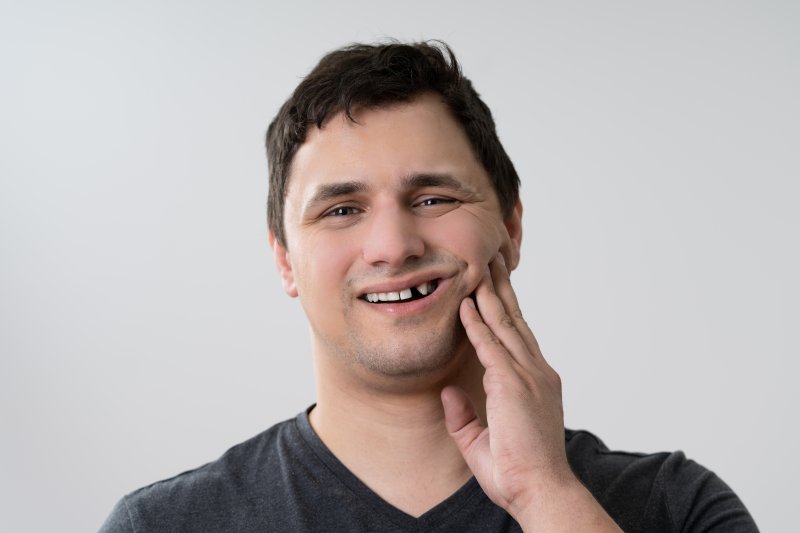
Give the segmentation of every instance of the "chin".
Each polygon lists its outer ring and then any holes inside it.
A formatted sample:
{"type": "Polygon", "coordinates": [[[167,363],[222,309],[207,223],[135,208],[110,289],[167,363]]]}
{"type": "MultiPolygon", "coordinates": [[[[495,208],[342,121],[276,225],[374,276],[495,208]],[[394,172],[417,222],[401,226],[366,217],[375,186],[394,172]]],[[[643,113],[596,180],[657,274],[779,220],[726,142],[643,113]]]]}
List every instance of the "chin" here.
{"type": "Polygon", "coordinates": [[[423,335],[416,334],[412,340],[408,335],[396,342],[384,343],[369,343],[358,334],[352,336],[352,350],[348,358],[362,368],[377,376],[396,379],[426,377],[433,377],[446,371],[464,350],[464,346],[468,342],[462,326],[458,324],[440,331],[427,333],[423,335]]]}

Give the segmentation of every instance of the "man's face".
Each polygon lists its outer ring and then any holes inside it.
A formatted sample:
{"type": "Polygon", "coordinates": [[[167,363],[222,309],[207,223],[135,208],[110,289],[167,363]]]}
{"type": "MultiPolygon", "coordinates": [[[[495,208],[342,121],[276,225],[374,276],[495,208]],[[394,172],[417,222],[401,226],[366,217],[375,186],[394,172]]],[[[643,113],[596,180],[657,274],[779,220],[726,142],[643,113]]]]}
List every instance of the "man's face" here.
{"type": "Polygon", "coordinates": [[[518,258],[521,206],[504,222],[497,197],[486,172],[474,155],[466,135],[437,96],[425,94],[410,103],[384,108],[359,110],[354,123],[337,114],[322,129],[312,128],[293,159],[285,206],[286,249],[272,240],[285,288],[291,296],[299,295],[312,328],[316,349],[338,362],[387,377],[415,376],[442,368],[470,346],[457,316],[460,304],[476,287],[488,263],[502,249],[508,264],[514,266],[518,258]]]}

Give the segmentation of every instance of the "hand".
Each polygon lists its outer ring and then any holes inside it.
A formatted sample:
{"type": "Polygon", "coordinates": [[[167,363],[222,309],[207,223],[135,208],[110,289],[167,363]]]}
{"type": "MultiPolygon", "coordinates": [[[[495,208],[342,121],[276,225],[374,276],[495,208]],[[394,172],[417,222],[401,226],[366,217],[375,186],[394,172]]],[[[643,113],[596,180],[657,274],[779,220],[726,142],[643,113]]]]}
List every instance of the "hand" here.
{"type": "Polygon", "coordinates": [[[460,318],[485,372],[483,382],[486,395],[486,426],[482,423],[465,392],[456,386],[445,387],[442,393],[446,427],[483,490],[491,500],[508,511],[525,528],[564,530],[586,524],[595,528],[608,520],[616,531],[616,526],[573,474],[567,460],[565,447],[560,377],[544,359],[534,335],[523,318],[502,255],[498,255],[487,268],[475,292],[477,307],[471,298],[465,298],[460,307],[460,318]],[[591,522],[575,522],[574,503],[588,512],[582,516],[592,518],[591,522]]]}
{"type": "Polygon", "coordinates": [[[531,484],[558,483],[572,476],[565,450],[560,378],[544,359],[534,336],[523,318],[502,257],[499,253],[487,268],[475,292],[478,310],[471,298],[465,298],[460,307],[460,318],[481,363],[486,369],[483,381],[486,397],[486,415],[488,427],[483,425],[466,394],[455,386],[441,391],[447,426],[473,473],[492,501],[509,510],[533,495],[529,494],[531,484]]]}

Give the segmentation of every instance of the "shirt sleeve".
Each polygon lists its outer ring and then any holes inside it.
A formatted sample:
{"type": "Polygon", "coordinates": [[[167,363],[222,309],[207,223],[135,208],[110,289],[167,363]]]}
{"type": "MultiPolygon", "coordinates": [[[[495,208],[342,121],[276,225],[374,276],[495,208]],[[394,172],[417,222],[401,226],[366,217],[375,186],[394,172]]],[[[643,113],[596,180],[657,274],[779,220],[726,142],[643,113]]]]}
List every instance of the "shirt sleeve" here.
{"type": "Polygon", "coordinates": [[[662,467],[662,477],[664,496],[668,514],[674,526],[674,531],[686,532],[729,533],[745,533],[758,532],[757,526],[743,503],[730,487],[713,472],[688,459],[681,453],[675,453],[670,456],[662,467]]]}

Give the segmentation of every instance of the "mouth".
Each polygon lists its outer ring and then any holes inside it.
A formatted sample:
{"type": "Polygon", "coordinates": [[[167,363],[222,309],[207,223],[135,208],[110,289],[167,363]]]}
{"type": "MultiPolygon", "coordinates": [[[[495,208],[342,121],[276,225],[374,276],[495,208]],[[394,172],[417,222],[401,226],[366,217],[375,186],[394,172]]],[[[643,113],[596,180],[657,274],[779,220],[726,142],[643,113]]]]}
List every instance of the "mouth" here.
{"type": "Polygon", "coordinates": [[[365,293],[358,298],[369,303],[380,304],[400,302],[409,302],[423,299],[428,297],[435,292],[439,284],[439,280],[435,279],[414,286],[408,287],[395,291],[365,293]]]}

